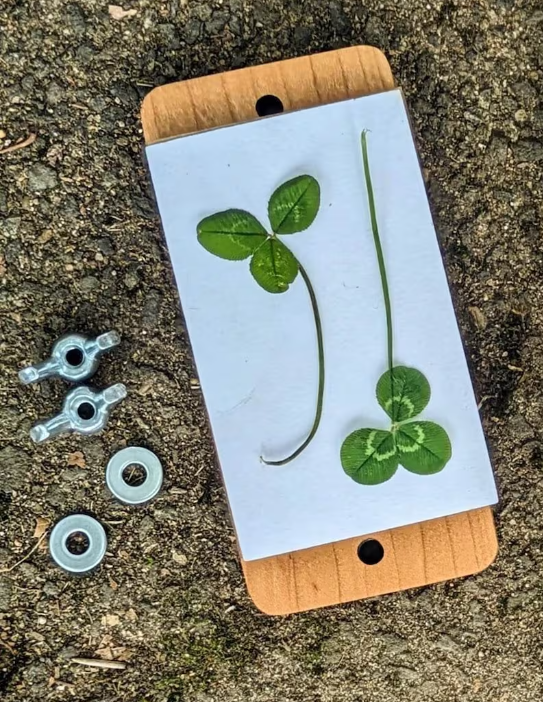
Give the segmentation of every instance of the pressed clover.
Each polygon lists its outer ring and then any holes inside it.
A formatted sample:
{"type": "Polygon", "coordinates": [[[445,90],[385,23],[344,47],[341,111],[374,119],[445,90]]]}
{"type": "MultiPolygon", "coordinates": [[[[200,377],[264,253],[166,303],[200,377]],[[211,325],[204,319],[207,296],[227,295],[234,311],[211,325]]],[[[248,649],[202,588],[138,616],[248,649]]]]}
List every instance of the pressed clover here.
{"type": "Polygon", "coordinates": [[[306,439],[291,455],[279,461],[263,461],[270,465],[284,465],[301,454],[315,436],[321,419],[324,389],[324,352],[321,322],[315,293],[307,273],[299,261],[279,237],[304,231],[313,223],[320,207],[320,188],[316,179],[308,175],[301,175],[284,183],[273,192],[268,203],[269,231],[249,212],[239,209],[231,209],[213,214],[201,220],[197,227],[198,240],[207,251],[221,258],[233,261],[240,261],[250,257],[250,272],[258,284],[268,293],[285,293],[299,274],[307,287],[316,327],[319,370],[316,410],[313,425],[306,439]]]}
{"type": "Polygon", "coordinates": [[[391,305],[384,258],[379,233],[368,156],[366,132],[361,134],[361,142],[364,170],[372,229],[381,279],[386,314],[388,370],[379,379],[376,390],[377,401],[392,421],[390,430],[363,428],[351,433],[342,444],[340,456],[344,471],[356,482],[367,485],[383,483],[392,477],[400,465],[412,473],[427,475],[441,471],[452,456],[451,444],[447,433],[442,427],[432,421],[414,420],[426,407],[430,399],[431,389],[426,377],[419,371],[413,368],[393,365],[393,337],[391,305]]]}

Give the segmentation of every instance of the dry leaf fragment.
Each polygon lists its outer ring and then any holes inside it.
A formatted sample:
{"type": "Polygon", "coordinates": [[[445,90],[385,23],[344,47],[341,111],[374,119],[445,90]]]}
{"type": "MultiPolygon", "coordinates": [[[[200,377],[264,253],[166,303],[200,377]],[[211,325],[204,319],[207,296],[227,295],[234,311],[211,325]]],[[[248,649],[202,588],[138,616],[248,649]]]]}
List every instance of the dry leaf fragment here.
{"type": "Polygon", "coordinates": [[[55,144],[46,152],[46,158],[49,164],[54,167],[61,158],[62,156],[62,146],[59,144],[55,144]]]}
{"type": "Polygon", "coordinates": [[[47,243],[53,236],[54,235],[52,230],[48,230],[46,229],[37,239],[38,244],[39,243],[47,243]]]}
{"type": "Polygon", "coordinates": [[[131,608],[126,611],[125,616],[129,621],[136,621],[138,618],[136,613],[134,609],[132,608],[131,608]]]}
{"type": "Polygon", "coordinates": [[[121,6],[113,5],[109,5],[108,8],[109,13],[112,19],[117,20],[121,20],[125,18],[129,18],[137,15],[138,11],[136,9],[132,9],[124,10],[121,6]]]}
{"type": "Polygon", "coordinates": [[[109,585],[112,590],[117,590],[119,586],[118,583],[111,578],[109,580],[109,585]]]}
{"type": "Polygon", "coordinates": [[[102,625],[107,626],[115,626],[119,624],[120,622],[120,618],[118,615],[114,614],[107,614],[102,617],[101,621],[102,625]]]}
{"type": "Polygon", "coordinates": [[[36,526],[33,534],[33,538],[41,538],[45,533],[51,521],[42,517],[38,517],[36,520],[36,526]]]}
{"type": "Polygon", "coordinates": [[[107,646],[103,646],[95,650],[94,654],[98,657],[104,660],[113,660],[128,661],[133,654],[133,651],[124,646],[107,646]]]}
{"type": "Polygon", "coordinates": [[[111,634],[105,634],[99,643],[99,648],[104,648],[111,645],[113,638],[111,634]]]}
{"type": "Polygon", "coordinates": [[[187,557],[185,554],[179,553],[174,550],[172,550],[172,558],[177,564],[182,565],[186,565],[188,561],[187,557]]]}
{"type": "Polygon", "coordinates": [[[86,464],[84,454],[80,451],[79,451],[68,454],[67,463],[70,466],[77,466],[81,468],[84,468],[86,464]]]}
{"type": "Polygon", "coordinates": [[[475,306],[470,306],[468,309],[473,318],[475,323],[478,328],[482,330],[486,328],[487,322],[486,316],[481,309],[475,306]]]}
{"type": "Polygon", "coordinates": [[[113,649],[114,658],[119,661],[123,661],[125,662],[129,661],[132,656],[134,652],[130,649],[125,647],[117,647],[113,649]]]}
{"type": "Polygon", "coordinates": [[[33,640],[37,642],[37,643],[41,643],[45,640],[45,636],[39,632],[35,631],[28,631],[25,633],[25,637],[33,640]]]}
{"type": "Polygon", "coordinates": [[[142,385],[135,391],[139,394],[139,395],[144,396],[148,394],[154,387],[154,380],[151,378],[148,379],[143,381],[142,385]]]}
{"type": "Polygon", "coordinates": [[[113,660],[114,656],[111,647],[107,646],[106,647],[100,648],[94,651],[95,655],[102,659],[107,660],[113,660]]]}

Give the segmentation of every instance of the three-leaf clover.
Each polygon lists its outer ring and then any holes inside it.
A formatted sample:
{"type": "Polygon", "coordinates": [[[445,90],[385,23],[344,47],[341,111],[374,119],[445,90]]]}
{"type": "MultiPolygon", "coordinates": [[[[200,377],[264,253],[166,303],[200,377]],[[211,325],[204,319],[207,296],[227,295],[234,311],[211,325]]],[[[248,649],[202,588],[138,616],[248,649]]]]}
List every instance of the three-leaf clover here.
{"type": "Polygon", "coordinates": [[[225,259],[237,261],[251,257],[250,270],[257,283],[265,290],[272,293],[281,293],[287,291],[290,285],[295,280],[301,265],[277,235],[288,235],[305,230],[312,224],[318,212],[320,204],[320,188],[316,179],[308,175],[303,175],[283,183],[269,198],[268,211],[271,228],[270,234],[255,216],[246,211],[238,209],[230,209],[204,218],[197,226],[198,239],[202,246],[211,253],[225,259]]]}
{"type": "Polygon", "coordinates": [[[341,448],[341,462],[346,473],[356,482],[367,485],[374,485],[384,482],[392,477],[400,464],[409,471],[421,475],[429,475],[441,471],[452,455],[451,443],[445,430],[436,423],[429,421],[410,421],[424,410],[430,399],[431,390],[428,381],[420,371],[403,366],[397,366],[382,375],[377,384],[376,394],[378,402],[393,422],[390,431],[378,429],[360,429],[353,432],[345,439],[341,448]]]}
{"type": "Polygon", "coordinates": [[[352,432],[341,445],[340,457],[343,469],[356,482],[366,485],[375,485],[385,482],[393,476],[400,465],[409,471],[421,475],[429,475],[441,471],[452,456],[451,442],[445,429],[431,421],[411,421],[425,409],[430,400],[431,390],[427,379],[421,372],[413,368],[393,365],[393,332],[391,304],[384,258],[379,232],[369,163],[366,131],[361,134],[362,155],[372,230],[382,286],[387,326],[387,347],[388,369],[377,382],[376,394],[378,402],[393,422],[389,430],[363,428],[352,432]]]}
{"type": "Polygon", "coordinates": [[[308,175],[300,175],[280,185],[272,194],[268,203],[269,231],[250,213],[241,209],[231,209],[213,214],[201,220],[197,227],[198,242],[209,252],[225,260],[240,261],[250,257],[249,269],[256,282],[267,292],[276,294],[286,292],[299,273],[307,287],[315,322],[317,336],[319,373],[315,420],[307,438],[292,454],[281,460],[263,462],[273,465],[283,465],[297,457],[309,444],[315,435],[321,420],[324,389],[324,349],[321,322],[315,292],[306,271],[291,251],[279,237],[304,231],[314,222],[320,206],[320,187],[316,179],[308,175]]]}

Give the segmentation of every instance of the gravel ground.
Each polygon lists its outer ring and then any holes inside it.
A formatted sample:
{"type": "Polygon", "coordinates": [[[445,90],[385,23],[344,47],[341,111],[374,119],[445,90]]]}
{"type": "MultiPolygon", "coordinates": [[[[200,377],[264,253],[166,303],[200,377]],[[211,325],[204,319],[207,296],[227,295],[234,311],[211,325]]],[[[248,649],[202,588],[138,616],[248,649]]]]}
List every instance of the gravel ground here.
{"type": "Polygon", "coordinates": [[[543,18],[540,0],[287,0],[125,1],[133,16],[113,20],[104,1],[3,0],[0,10],[0,149],[35,132],[35,143],[0,157],[0,676],[0,692],[5,702],[60,700],[125,702],[341,700],[347,702],[490,700],[525,702],[542,699],[542,534],[543,304],[541,233],[543,18]],[[359,43],[371,43],[385,50],[411,109],[432,205],[503,497],[497,518],[501,552],[494,566],[474,578],[282,619],[259,615],[246,594],[171,276],[142,163],[142,135],[138,117],[140,101],[152,87],[169,81],[359,43]],[[131,391],[102,436],[89,439],[66,438],[37,449],[26,438],[35,418],[56,411],[64,390],[60,382],[27,389],[17,383],[16,369],[46,353],[55,337],[68,330],[99,332],[109,327],[123,332],[123,345],[102,364],[96,384],[125,380],[131,391]],[[104,568],[94,577],[72,580],[53,568],[37,535],[45,523],[81,506],[102,516],[111,540],[104,568]],[[143,443],[162,455],[168,476],[165,492],[148,507],[129,511],[110,501],[103,486],[103,469],[110,453],[126,443],[143,443]],[[128,660],[126,671],[96,671],[69,663],[77,655],[128,660]]]}

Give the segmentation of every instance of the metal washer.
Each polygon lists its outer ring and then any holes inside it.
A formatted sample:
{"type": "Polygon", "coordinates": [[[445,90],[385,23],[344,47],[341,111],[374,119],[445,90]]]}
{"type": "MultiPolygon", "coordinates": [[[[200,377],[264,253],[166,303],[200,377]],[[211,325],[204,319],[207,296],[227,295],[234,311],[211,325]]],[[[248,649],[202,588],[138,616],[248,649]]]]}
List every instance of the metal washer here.
{"type": "Polygon", "coordinates": [[[161,463],[157,456],[150,450],[140,447],[126,447],[113,455],[108,464],[106,471],[106,483],[113,495],[120,501],[126,504],[135,505],[148,502],[158,494],[163,482],[163,471],[161,463]],[[146,472],[146,479],[141,485],[133,486],[126,483],[123,477],[123,470],[132,463],[143,467],[146,472]]]}
{"type": "Polygon", "coordinates": [[[84,514],[73,514],[62,519],[54,526],[49,539],[49,548],[51,556],[57,565],[69,573],[81,575],[91,571],[99,565],[105,555],[107,547],[107,537],[103,527],[96,519],[84,514]],[[67,547],[68,538],[77,532],[82,533],[88,538],[89,546],[83,554],[72,554],[67,547]]]}

